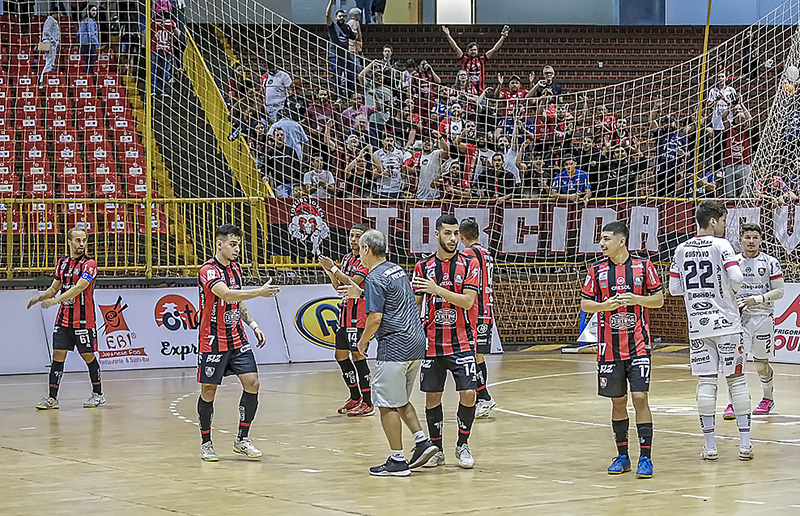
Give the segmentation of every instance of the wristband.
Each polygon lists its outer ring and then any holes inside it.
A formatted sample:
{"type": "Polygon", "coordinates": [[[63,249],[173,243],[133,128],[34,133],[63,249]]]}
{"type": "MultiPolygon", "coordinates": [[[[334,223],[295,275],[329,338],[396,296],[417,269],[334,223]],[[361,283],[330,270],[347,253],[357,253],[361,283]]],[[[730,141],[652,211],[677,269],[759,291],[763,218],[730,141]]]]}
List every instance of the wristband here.
{"type": "Polygon", "coordinates": [[[766,298],[764,294],[763,294],[761,295],[760,296],[761,299],[760,304],[762,304],[766,302],[766,298]]]}
{"type": "Polygon", "coordinates": [[[257,321],[253,320],[249,325],[253,330],[259,329],[259,325],[258,325],[257,321]]]}
{"type": "Polygon", "coordinates": [[[331,273],[335,275],[336,273],[340,271],[340,270],[335,264],[330,270],[331,273]]]}

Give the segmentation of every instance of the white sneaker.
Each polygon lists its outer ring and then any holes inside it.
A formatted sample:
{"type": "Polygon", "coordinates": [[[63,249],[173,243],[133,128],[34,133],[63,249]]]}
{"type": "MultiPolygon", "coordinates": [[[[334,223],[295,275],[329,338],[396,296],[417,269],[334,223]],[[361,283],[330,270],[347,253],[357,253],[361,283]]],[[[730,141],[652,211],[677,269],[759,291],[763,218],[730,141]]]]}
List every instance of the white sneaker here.
{"type": "Polygon", "coordinates": [[[93,392],[89,399],[83,403],[84,408],[95,408],[100,405],[105,404],[106,401],[102,393],[98,394],[93,392]]]}
{"type": "Polygon", "coordinates": [[[219,461],[219,458],[215,452],[211,441],[209,441],[201,444],[201,460],[209,462],[215,462],[219,461]]]}
{"type": "Polygon", "coordinates": [[[719,457],[717,449],[708,450],[705,446],[702,451],[700,456],[702,460],[707,461],[717,461],[719,457]]]}
{"type": "Polygon", "coordinates": [[[745,448],[739,447],[739,460],[744,461],[748,461],[754,459],[754,454],[753,447],[752,444],[749,448],[745,448]]]}
{"type": "Polygon", "coordinates": [[[475,462],[468,444],[464,444],[456,447],[455,454],[458,461],[460,467],[465,469],[469,469],[473,468],[475,462]]]}
{"type": "Polygon", "coordinates": [[[59,404],[57,399],[49,396],[43,396],[41,400],[35,407],[35,408],[40,410],[57,409],[59,408],[59,404]]]}
{"type": "Polygon", "coordinates": [[[233,446],[233,452],[240,454],[245,455],[249,458],[259,458],[263,455],[261,451],[256,448],[249,437],[244,438],[235,440],[233,446]]]}
{"type": "Polygon", "coordinates": [[[478,400],[476,407],[476,411],[475,418],[477,419],[488,418],[491,410],[497,406],[497,404],[492,397],[488,400],[478,400]]]}
{"type": "Polygon", "coordinates": [[[445,465],[445,457],[444,452],[440,450],[429,459],[428,462],[423,465],[423,467],[428,468],[433,468],[439,466],[445,465]]]}

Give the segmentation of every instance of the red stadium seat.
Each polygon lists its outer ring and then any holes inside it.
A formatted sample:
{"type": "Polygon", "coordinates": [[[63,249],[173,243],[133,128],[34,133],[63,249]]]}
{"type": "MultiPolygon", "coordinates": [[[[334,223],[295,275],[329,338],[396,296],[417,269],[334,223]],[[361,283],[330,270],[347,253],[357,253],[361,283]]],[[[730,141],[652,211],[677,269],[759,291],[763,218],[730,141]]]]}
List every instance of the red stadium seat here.
{"type": "Polygon", "coordinates": [[[35,142],[23,142],[22,151],[22,160],[28,162],[40,162],[46,159],[47,155],[46,145],[44,141],[39,142],[33,141],[35,142]]]}
{"type": "MultiPolygon", "coordinates": [[[[69,210],[68,207],[65,211],[65,215],[66,227],[70,228],[77,227],[83,230],[88,234],[95,234],[98,232],[95,213],[89,210],[79,209],[81,210],[69,210]]],[[[79,205],[83,208],[83,203],[76,203],[76,206],[79,205]]]]}
{"type": "Polygon", "coordinates": [[[96,98],[91,99],[80,99],[76,104],[76,115],[78,119],[83,118],[103,118],[103,109],[102,102],[96,98]]]}
{"type": "Polygon", "coordinates": [[[139,141],[138,133],[132,129],[126,130],[120,130],[114,132],[114,143],[119,147],[126,144],[130,144],[135,142],[138,143],[139,141]]]}
{"type": "Polygon", "coordinates": [[[74,98],[80,97],[77,93],[83,90],[88,90],[93,91],[95,87],[94,80],[94,76],[90,75],[80,74],[72,74],[69,79],[70,85],[76,93],[74,98]]]}
{"type": "Polygon", "coordinates": [[[137,227],[135,227],[133,214],[125,210],[125,206],[119,206],[119,209],[112,213],[107,213],[105,221],[105,231],[109,233],[118,235],[125,234],[131,235],[136,234],[137,227]]]}
{"type": "Polygon", "coordinates": [[[0,161],[0,179],[5,179],[13,177],[16,177],[16,174],[14,166],[14,162],[0,161]]]}
{"type": "Polygon", "coordinates": [[[35,128],[31,129],[27,129],[22,131],[22,135],[21,142],[45,142],[46,138],[46,132],[41,128],[35,128]]]}
{"type": "Polygon", "coordinates": [[[95,184],[95,195],[97,198],[116,199],[125,197],[122,191],[120,181],[116,174],[109,174],[103,177],[103,181],[97,181],[95,184]]]}
{"type": "Polygon", "coordinates": [[[25,181],[25,186],[24,190],[26,198],[53,198],[55,191],[53,177],[49,174],[44,174],[25,181]]]}
{"type": "Polygon", "coordinates": [[[145,153],[145,149],[143,145],[137,142],[123,145],[119,147],[119,161],[124,162],[138,162],[143,160],[146,158],[145,153]]]}
{"type": "Polygon", "coordinates": [[[23,226],[20,212],[16,210],[12,210],[10,218],[7,211],[3,205],[3,209],[0,209],[0,230],[5,234],[8,230],[8,220],[11,219],[12,231],[12,235],[17,236],[21,235],[23,232],[23,226]]]}
{"type": "Polygon", "coordinates": [[[29,71],[26,73],[20,73],[11,76],[10,85],[11,87],[16,89],[15,95],[19,98],[19,88],[31,88],[36,87],[37,83],[37,79],[36,75],[29,71]]]}
{"type": "Polygon", "coordinates": [[[31,48],[29,43],[25,44],[21,44],[12,47],[9,65],[9,75],[14,76],[28,75],[32,73],[33,56],[31,52],[31,48]]]}
{"type": "Polygon", "coordinates": [[[108,87],[121,86],[123,85],[119,75],[113,72],[103,75],[100,79],[99,86],[104,88],[108,87]]]}
{"type": "Polygon", "coordinates": [[[79,144],[75,141],[71,142],[55,142],[55,160],[58,162],[74,162],[80,159],[80,155],[79,144]]]}
{"type": "Polygon", "coordinates": [[[127,102],[126,97],[126,90],[124,86],[107,86],[101,88],[101,96],[107,103],[110,101],[117,101],[121,100],[127,102]]]}
{"type": "Polygon", "coordinates": [[[101,142],[86,142],[86,154],[87,162],[91,167],[93,163],[113,163],[114,159],[113,154],[113,148],[110,142],[106,141],[101,142]]]}
{"type": "Polygon", "coordinates": [[[133,117],[126,99],[119,99],[115,100],[109,100],[106,104],[105,115],[108,119],[125,118],[129,120],[133,120],[133,117]]]}
{"type": "Polygon", "coordinates": [[[78,140],[77,132],[74,130],[63,130],[59,131],[54,131],[53,136],[53,141],[57,143],[62,142],[62,143],[69,142],[77,142],[78,140]]]}
{"type": "Polygon", "coordinates": [[[73,107],[74,105],[71,97],[68,96],[63,98],[46,98],[46,110],[48,119],[50,118],[59,116],[64,117],[70,117],[73,115],[74,111],[73,107]]]}
{"type": "Polygon", "coordinates": [[[108,131],[104,127],[100,127],[90,131],[86,131],[84,137],[84,141],[88,144],[99,144],[110,143],[108,135],[108,131]]]}
{"type": "Polygon", "coordinates": [[[82,160],[78,159],[71,161],[56,161],[55,166],[55,170],[56,178],[60,181],[68,180],[72,176],[85,176],[84,168],[82,160]]]}
{"type": "Polygon", "coordinates": [[[105,163],[89,162],[89,165],[87,169],[87,173],[91,183],[100,183],[105,182],[106,178],[110,176],[116,177],[117,175],[116,168],[114,163],[105,163]]]}
{"type": "Polygon", "coordinates": [[[48,116],[46,128],[54,133],[64,134],[65,133],[74,133],[75,129],[76,129],[73,122],[72,112],[69,111],[63,115],[48,116]]]}
{"type": "Polygon", "coordinates": [[[45,98],[49,101],[54,100],[61,101],[69,98],[67,78],[62,74],[49,74],[45,78],[45,98]]]}
{"type": "Polygon", "coordinates": [[[13,99],[11,89],[7,84],[0,84],[0,105],[5,105],[11,107],[11,100],[13,99]]]}
{"type": "Polygon", "coordinates": [[[109,125],[115,132],[120,131],[130,131],[135,129],[134,122],[130,111],[126,111],[122,116],[114,117],[109,119],[109,125]]]}
{"type": "Polygon", "coordinates": [[[71,174],[69,175],[62,176],[59,183],[59,197],[66,199],[85,199],[89,197],[89,193],[88,189],[86,176],[83,174],[71,174]]]}
{"type": "Polygon", "coordinates": [[[96,62],[96,70],[99,75],[110,74],[115,74],[116,70],[114,52],[109,48],[104,48],[99,52],[96,62]]]}
{"type": "Polygon", "coordinates": [[[23,162],[23,176],[26,182],[30,180],[35,180],[43,176],[50,176],[50,171],[49,162],[42,160],[35,161],[27,161],[23,162]]]}
{"type": "Polygon", "coordinates": [[[71,78],[83,75],[83,71],[85,68],[85,61],[83,61],[79,46],[73,46],[66,55],[66,67],[67,75],[71,78]]]}
{"type": "MultiPolygon", "coordinates": [[[[146,196],[147,183],[144,175],[137,176],[130,176],[126,177],[127,187],[127,198],[145,198],[146,196]]],[[[155,189],[155,185],[153,185],[153,189],[155,189]]]]}
{"type": "Polygon", "coordinates": [[[93,131],[99,128],[104,127],[103,120],[99,118],[78,118],[77,125],[77,129],[84,132],[89,131],[93,131]]]}
{"type": "Polygon", "coordinates": [[[4,129],[0,129],[0,144],[5,143],[11,142],[12,144],[15,140],[15,131],[12,129],[10,130],[6,128],[4,129]]]}
{"type": "Polygon", "coordinates": [[[122,176],[126,178],[129,182],[131,179],[136,180],[140,177],[144,177],[146,175],[145,166],[145,162],[144,158],[136,161],[126,162],[122,162],[122,170],[121,172],[122,176]]]}
{"type": "Polygon", "coordinates": [[[25,232],[30,235],[57,235],[59,229],[55,212],[52,205],[45,204],[37,205],[27,205],[23,211],[24,215],[25,232]]]}
{"type": "MultiPolygon", "coordinates": [[[[153,229],[153,233],[163,235],[167,234],[167,217],[159,205],[154,205],[151,211],[151,217],[150,224],[153,229]]],[[[137,204],[135,207],[135,212],[138,223],[138,230],[140,234],[145,234],[147,230],[146,221],[146,208],[144,204],[137,204]]]]}
{"type": "MultiPolygon", "coordinates": [[[[17,104],[19,104],[21,100],[26,100],[34,101],[38,106],[39,102],[39,91],[38,87],[35,83],[31,85],[19,85],[16,90],[17,104]]],[[[24,78],[20,78],[21,81],[24,78]]]]}
{"type": "Polygon", "coordinates": [[[19,178],[14,174],[8,175],[0,176],[0,198],[18,198],[22,196],[22,191],[19,178]]]}
{"type": "Polygon", "coordinates": [[[16,161],[15,150],[15,142],[14,140],[6,142],[0,142],[0,163],[12,164],[16,161]]]}

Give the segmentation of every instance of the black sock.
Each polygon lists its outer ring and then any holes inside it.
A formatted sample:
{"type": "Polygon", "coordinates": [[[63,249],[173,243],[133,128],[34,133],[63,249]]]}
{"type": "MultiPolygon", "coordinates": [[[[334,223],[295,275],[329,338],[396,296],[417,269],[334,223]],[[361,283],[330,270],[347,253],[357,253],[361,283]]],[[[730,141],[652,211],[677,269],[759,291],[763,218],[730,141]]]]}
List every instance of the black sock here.
{"type": "Polygon", "coordinates": [[[640,457],[651,457],[651,453],[653,433],[653,423],[642,423],[636,425],[640,444],[640,457]]]}
{"type": "Polygon", "coordinates": [[[472,425],[474,421],[475,413],[476,409],[475,405],[468,407],[460,403],[457,412],[458,432],[459,430],[457,445],[460,446],[466,444],[470,435],[472,425]]]}
{"type": "Polygon", "coordinates": [[[357,400],[361,399],[361,395],[358,382],[356,370],[354,365],[348,356],[346,360],[337,361],[342,371],[342,376],[346,384],[350,391],[350,396],[352,400],[357,400]]]}
{"type": "Polygon", "coordinates": [[[612,419],[612,427],[616,444],[618,451],[618,455],[628,456],[628,435],[629,419],[627,419],[617,421],[612,419]]]}
{"type": "Polygon", "coordinates": [[[249,393],[243,390],[240,400],[239,410],[240,414],[240,422],[237,437],[240,439],[248,437],[250,426],[255,416],[258,405],[258,394],[249,393]]]}
{"type": "Polygon", "coordinates": [[[352,362],[357,372],[360,386],[360,391],[363,402],[369,406],[372,406],[371,395],[371,385],[370,370],[366,359],[354,361],[352,362]]]}
{"type": "Polygon", "coordinates": [[[49,396],[53,398],[57,398],[61,380],[63,375],[64,362],[58,362],[54,360],[51,364],[49,376],[49,396]]]}
{"type": "Polygon", "coordinates": [[[486,386],[487,380],[487,367],[485,362],[477,363],[477,384],[478,384],[476,392],[477,394],[477,399],[487,401],[491,399],[491,397],[486,386]]]}
{"type": "Polygon", "coordinates": [[[90,379],[92,386],[93,392],[98,394],[102,394],[101,375],[99,362],[97,358],[88,363],[87,364],[90,379]]]}
{"type": "Polygon", "coordinates": [[[202,441],[204,443],[211,441],[211,430],[214,408],[213,401],[206,401],[201,398],[203,397],[198,397],[198,404],[197,408],[198,412],[200,426],[202,441]]]}
{"type": "Polygon", "coordinates": [[[426,418],[429,431],[430,440],[441,450],[443,450],[442,443],[443,412],[442,404],[432,408],[426,408],[426,418]]]}

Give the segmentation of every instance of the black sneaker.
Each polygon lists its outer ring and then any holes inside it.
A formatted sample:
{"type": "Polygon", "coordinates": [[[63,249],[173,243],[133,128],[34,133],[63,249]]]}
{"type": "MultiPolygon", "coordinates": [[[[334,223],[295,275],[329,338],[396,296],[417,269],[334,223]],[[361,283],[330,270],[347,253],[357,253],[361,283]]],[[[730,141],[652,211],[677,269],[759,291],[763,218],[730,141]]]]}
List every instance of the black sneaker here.
{"type": "Polygon", "coordinates": [[[397,461],[389,457],[385,463],[381,465],[369,468],[370,474],[374,476],[409,476],[411,473],[408,463],[405,461],[397,461]]]}
{"type": "Polygon", "coordinates": [[[428,462],[429,459],[439,451],[437,446],[432,443],[429,439],[416,444],[408,468],[413,469],[421,466],[428,462]]]}

